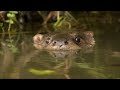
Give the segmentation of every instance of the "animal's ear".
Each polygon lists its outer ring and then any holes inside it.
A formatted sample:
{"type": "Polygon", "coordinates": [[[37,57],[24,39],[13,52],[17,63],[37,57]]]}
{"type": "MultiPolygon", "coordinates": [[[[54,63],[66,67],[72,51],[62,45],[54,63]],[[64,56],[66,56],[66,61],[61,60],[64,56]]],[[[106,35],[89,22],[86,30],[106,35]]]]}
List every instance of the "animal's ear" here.
{"type": "Polygon", "coordinates": [[[94,36],[94,33],[91,31],[85,31],[84,34],[84,38],[87,44],[94,46],[95,44],[95,40],[93,36],[94,36]]]}
{"type": "Polygon", "coordinates": [[[33,39],[34,43],[39,43],[42,39],[44,35],[42,34],[38,34],[34,36],[33,39]]]}
{"type": "Polygon", "coordinates": [[[93,37],[94,35],[95,34],[91,31],[86,31],[84,32],[85,36],[89,36],[93,37]]]}

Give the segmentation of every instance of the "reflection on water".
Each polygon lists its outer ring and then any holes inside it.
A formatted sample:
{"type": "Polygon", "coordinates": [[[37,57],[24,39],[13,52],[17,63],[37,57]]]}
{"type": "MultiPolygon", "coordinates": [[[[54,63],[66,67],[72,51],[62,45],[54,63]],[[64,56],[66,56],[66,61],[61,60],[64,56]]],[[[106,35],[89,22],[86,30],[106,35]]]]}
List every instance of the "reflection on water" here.
{"type": "Polygon", "coordinates": [[[98,78],[102,79],[107,78],[105,79],[112,78],[116,78],[116,79],[120,78],[120,71],[119,73],[120,65],[120,50],[119,45],[120,47],[119,39],[120,37],[118,33],[108,32],[105,33],[100,35],[96,33],[95,40],[96,38],[96,46],[92,49],[81,50],[75,51],[51,51],[37,50],[33,47],[32,38],[35,35],[27,34],[13,35],[9,36],[5,35],[4,38],[1,34],[0,54],[0,78],[2,79],[6,79],[10,78],[15,79],[13,78],[20,79],[34,78],[41,79],[98,79],[98,78]]]}

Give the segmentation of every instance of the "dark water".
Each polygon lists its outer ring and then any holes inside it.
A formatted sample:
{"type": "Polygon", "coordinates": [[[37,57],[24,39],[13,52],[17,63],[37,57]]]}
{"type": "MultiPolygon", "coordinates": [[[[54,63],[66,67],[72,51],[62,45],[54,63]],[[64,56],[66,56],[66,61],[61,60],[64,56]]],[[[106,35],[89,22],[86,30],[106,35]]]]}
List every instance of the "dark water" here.
{"type": "Polygon", "coordinates": [[[120,77],[120,33],[119,31],[111,30],[104,28],[101,29],[103,30],[94,30],[95,34],[96,45],[95,46],[92,50],[69,51],[47,51],[37,50],[33,47],[32,38],[35,34],[34,33],[30,34],[22,33],[7,35],[5,35],[1,34],[0,58],[0,78],[3,79],[17,79],[45,79],[119,79],[120,77]]]}

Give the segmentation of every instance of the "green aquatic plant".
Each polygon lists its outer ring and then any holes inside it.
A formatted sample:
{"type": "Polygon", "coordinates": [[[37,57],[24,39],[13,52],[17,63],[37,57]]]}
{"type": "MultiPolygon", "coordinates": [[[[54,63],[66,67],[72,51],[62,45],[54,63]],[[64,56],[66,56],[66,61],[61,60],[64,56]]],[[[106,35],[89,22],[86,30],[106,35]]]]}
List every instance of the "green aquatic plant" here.
{"type": "Polygon", "coordinates": [[[39,70],[33,69],[29,69],[29,72],[33,73],[31,74],[40,75],[47,75],[56,74],[56,72],[52,70],[39,70]]]}
{"type": "Polygon", "coordinates": [[[8,20],[4,21],[7,23],[8,23],[8,32],[10,32],[11,27],[12,23],[13,25],[16,21],[17,23],[16,14],[18,14],[18,11],[9,11],[7,14],[8,20]]]}
{"type": "Polygon", "coordinates": [[[54,27],[61,26],[63,21],[65,20],[65,18],[61,16],[62,17],[60,17],[56,20],[58,21],[54,23],[54,27]]]}
{"type": "Polygon", "coordinates": [[[60,29],[58,30],[62,29],[60,30],[65,29],[71,29],[72,27],[73,26],[78,24],[78,21],[74,18],[76,17],[74,17],[69,13],[71,12],[65,11],[63,16],[57,16],[57,20],[53,25],[53,26],[56,30],[60,29]]]}

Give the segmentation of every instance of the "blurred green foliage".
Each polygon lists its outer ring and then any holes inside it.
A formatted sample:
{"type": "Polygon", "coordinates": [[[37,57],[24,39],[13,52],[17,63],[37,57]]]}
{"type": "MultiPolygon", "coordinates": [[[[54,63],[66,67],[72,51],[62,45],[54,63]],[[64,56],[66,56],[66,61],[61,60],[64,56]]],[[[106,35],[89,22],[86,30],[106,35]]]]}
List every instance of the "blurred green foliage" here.
{"type": "MultiPolygon", "coordinates": [[[[120,12],[118,11],[64,11],[64,14],[59,16],[57,16],[57,18],[56,22],[52,22],[51,26],[56,30],[67,30],[75,28],[81,28],[79,27],[86,28],[93,28],[100,27],[101,24],[109,25],[113,26],[114,25],[118,25],[120,21],[120,12]]],[[[23,11],[18,12],[20,11],[7,11],[7,20],[3,21],[5,22],[0,22],[0,27],[2,31],[6,31],[4,30],[6,26],[3,24],[8,23],[8,32],[10,32],[11,26],[11,25],[20,24],[20,22],[18,22],[17,14],[21,14],[22,12],[23,11]]],[[[45,13],[48,11],[35,11],[37,12],[33,12],[33,14],[36,13],[41,13],[37,15],[41,15],[38,17],[42,17],[41,16],[45,19],[46,19],[48,14],[45,13]]],[[[35,19],[35,15],[33,18],[31,15],[31,18],[35,19]]],[[[29,14],[28,12],[26,11],[25,13],[29,14]]],[[[61,10],[60,13],[63,13],[61,10]]],[[[42,23],[41,24],[42,26],[42,23]]]]}

